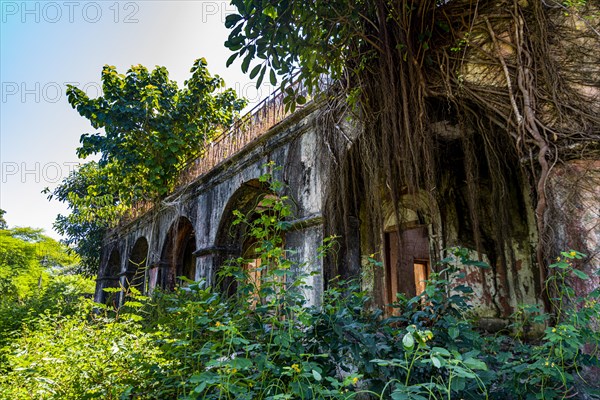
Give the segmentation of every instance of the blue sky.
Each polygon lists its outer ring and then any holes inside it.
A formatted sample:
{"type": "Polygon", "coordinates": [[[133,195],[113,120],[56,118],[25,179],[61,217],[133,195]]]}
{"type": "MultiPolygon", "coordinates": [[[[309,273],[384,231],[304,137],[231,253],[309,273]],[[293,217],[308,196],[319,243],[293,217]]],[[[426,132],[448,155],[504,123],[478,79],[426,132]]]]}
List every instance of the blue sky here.
{"type": "Polygon", "coordinates": [[[0,207],[8,212],[5,217],[10,226],[30,226],[44,229],[51,236],[58,237],[51,227],[57,214],[66,212],[64,205],[54,201],[49,203],[41,192],[46,187],[52,188],[79,163],[75,151],[81,134],[93,132],[91,126],[68,105],[65,94],[66,84],[75,82],[92,97],[99,94],[101,69],[104,64],[115,65],[123,74],[130,65],[142,64],[150,68],[158,65],[167,67],[172,78],[181,84],[189,75],[189,70],[196,58],[206,57],[210,71],[223,77],[227,84],[255,104],[272,90],[265,83],[259,89],[241,72],[239,62],[226,69],[225,63],[230,53],[223,45],[228,33],[223,24],[225,16],[235,10],[227,1],[188,0],[184,1],[10,1],[0,0],[1,19],[0,44],[0,80],[2,85],[0,97],[0,207]]]}

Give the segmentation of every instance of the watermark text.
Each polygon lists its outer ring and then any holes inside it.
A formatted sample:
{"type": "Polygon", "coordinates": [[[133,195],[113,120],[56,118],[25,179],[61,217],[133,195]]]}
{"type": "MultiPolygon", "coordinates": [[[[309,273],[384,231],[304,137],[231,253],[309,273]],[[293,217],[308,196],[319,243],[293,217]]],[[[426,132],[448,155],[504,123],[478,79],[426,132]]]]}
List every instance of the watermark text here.
{"type": "Polygon", "coordinates": [[[126,1],[101,1],[95,2],[65,1],[61,2],[45,1],[2,1],[1,4],[2,23],[16,22],[25,23],[77,23],[81,22],[90,23],[97,23],[103,21],[110,21],[116,23],[123,23],[130,24],[139,22],[138,15],[140,8],[138,2],[126,1]]]}
{"type": "Polygon", "coordinates": [[[102,95],[102,85],[97,82],[90,82],[82,84],[79,82],[2,82],[1,87],[1,103],[15,102],[28,103],[40,103],[44,102],[49,103],[55,103],[59,102],[65,98],[68,85],[75,86],[84,92],[89,98],[96,98],[102,95]]]}
{"type": "Polygon", "coordinates": [[[29,163],[23,162],[1,162],[1,180],[3,184],[16,180],[17,181],[23,183],[33,182],[38,183],[48,183],[52,184],[61,182],[65,178],[81,164],[77,162],[65,162],[61,163],[55,162],[48,162],[44,163],[38,162],[29,163]]]}

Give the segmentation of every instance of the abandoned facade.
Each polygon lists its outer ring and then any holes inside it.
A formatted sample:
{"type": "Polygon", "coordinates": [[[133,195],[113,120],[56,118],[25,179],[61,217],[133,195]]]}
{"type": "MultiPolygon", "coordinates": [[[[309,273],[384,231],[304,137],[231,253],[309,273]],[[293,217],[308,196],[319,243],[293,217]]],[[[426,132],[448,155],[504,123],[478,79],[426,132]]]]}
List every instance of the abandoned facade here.
{"type": "MultiPolygon", "coordinates": [[[[447,169],[448,191],[435,216],[422,213],[426,200],[417,195],[405,196],[399,206],[402,222],[398,224],[392,204],[388,204],[376,258],[384,262],[381,268],[366,261],[374,252],[367,242],[369,231],[358,215],[351,217],[350,225],[354,227],[354,237],[344,238],[344,254],[336,254],[335,260],[316,258],[325,233],[323,209],[329,192],[330,169],[321,161],[317,125],[318,105],[309,104],[251,140],[240,150],[226,157],[230,143],[219,142],[214,146],[223,158],[217,165],[186,184],[159,205],[112,231],[105,240],[95,299],[104,302],[103,288],[134,285],[148,293],[157,287],[169,289],[176,285],[176,277],[183,276],[193,280],[205,279],[208,284],[215,284],[217,270],[227,259],[241,256],[246,251],[240,225],[233,227],[234,209],[248,214],[267,193],[257,178],[267,172],[266,164],[271,161],[283,168],[275,172],[275,178],[286,184],[285,194],[292,198],[294,217],[285,238],[285,247],[294,251],[290,256],[311,271],[318,270],[309,283],[313,289],[309,295],[310,302],[317,305],[328,280],[339,273],[348,277],[362,276],[364,286],[380,306],[392,303],[397,292],[410,296],[420,293],[424,281],[435,266],[435,261],[447,256],[446,249],[453,246],[473,247],[466,207],[467,188],[455,170],[447,169]]],[[[514,190],[503,197],[517,228],[508,240],[504,256],[482,254],[492,268],[466,267],[465,283],[473,289],[477,314],[482,318],[507,318],[518,304],[533,304],[539,302],[540,291],[534,248],[537,240],[533,209],[526,184],[516,179],[511,185],[514,190]]],[[[556,224],[557,232],[566,249],[580,244],[597,257],[600,246],[600,228],[598,220],[600,186],[594,184],[600,177],[600,162],[578,160],[555,170],[550,182],[556,193],[556,209],[560,210],[563,201],[577,201],[577,213],[556,224]],[[575,182],[592,188],[576,198],[562,197],[560,192],[575,182]],[[572,234],[580,235],[574,243],[572,234]]],[[[484,249],[494,250],[492,225],[482,227],[484,236],[489,233],[484,249]]],[[[452,143],[451,126],[448,130],[448,163],[457,162],[452,143]]],[[[591,269],[594,264],[594,256],[587,265],[591,269]]],[[[599,284],[596,279],[589,287],[599,284]]]]}
{"type": "MultiPolygon", "coordinates": [[[[437,150],[441,165],[436,203],[432,206],[426,193],[411,193],[403,196],[395,207],[384,194],[377,200],[382,204],[381,227],[375,239],[365,214],[368,203],[357,198],[355,207],[346,214],[344,233],[328,226],[327,203],[339,194],[332,182],[340,176],[327,159],[327,144],[322,139],[321,113],[323,105],[315,100],[291,114],[285,112],[281,93],[276,93],[257,106],[252,114],[208,147],[204,158],[196,160],[182,173],[181,184],[175,193],[114,229],[105,238],[95,297],[96,301],[107,301],[103,288],[133,285],[148,293],[156,288],[173,289],[181,276],[215,285],[218,268],[228,259],[248,254],[242,227],[232,225],[235,209],[248,214],[269,194],[259,180],[269,161],[283,168],[275,171],[275,178],[285,184],[284,192],[292,201],[293,217],[285,237],[285,245],[294,261],[308,272],[317,271],[307,282],[312,288],[308,296],[310,304],[318,305],[323,291],[334,277],[360,278],[364,288],[370,292],[375,304],[385,306],[395,300],[398,292],[411,297],[423,290],[423,282],[452,246],[480,249],[471,254],[489,263],[491,268],[465,267],[463,282],[474,290],[474,312],[483,321],[498,322],[509,317],[519,304],[541,304],[540,266],[534,253],[539,240],[531,185],[517,165],[504,165],[509,179],[504,193],[494,193],[483,171],[476,189],[466,184],[460,127],[452,117],[441,111],[432,127],[438,137],[437,150]],[[468,199],[475,189],[483,203],[477,239],[469,216],[468,199]],[[334,257],[319,259],[317,254],[324,238],[331,233],[341,233],[339,248],[334,257]],[[498,203],[502,203],[503,214],[491,212],[498,203]],[[369,258],[381,261],[381,265],[370,263],[369,258]]],[[[589,254],[583,269],[593,278],[585,283],[573,282],[578,293],[589,292],[600,284],[600,276],[593,274],[600,264],[600,159],[573,158],[554,166],[547,181],[549,225],[555,250],[575,249],[589,254]]],[[[479,85],[503,85],[502,70],[490,78],[489,67],[465,63],[464,80],[479,85]]],[[[582,86],[581,91],[600,107],[600,87],[582,86]]],[[[355,127],[348,121],[344,129],[350,152],[355,127]]]]}

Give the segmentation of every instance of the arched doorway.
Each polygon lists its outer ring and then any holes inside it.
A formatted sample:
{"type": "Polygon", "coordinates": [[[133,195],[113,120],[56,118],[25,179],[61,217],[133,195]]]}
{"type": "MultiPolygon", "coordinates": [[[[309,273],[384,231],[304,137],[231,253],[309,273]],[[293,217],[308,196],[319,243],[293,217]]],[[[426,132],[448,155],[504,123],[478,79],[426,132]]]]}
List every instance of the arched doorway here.
{"type": "Polygon", "coordinates": [[[194,228],[189,220],[185,217],[179,217],[173,224],[168,233],[162,250],[156,285],[166,290],[173,290],[177,284],[185,283],[177,278],[183,276],[191,280],[195,280],[196,270],[196,258],[194,254],[196,250],[196,241],[194,228]]]}
{"type": "Polygon", "coordinates": [[[383,295],[380,299],[382,306],[396,302],[399,294],[409,298],[419,295],[425,290],[427,281],[431,275],[434,260],[432,256],[436,253],[432,250],[435,245],[432,241],[430,233],[434,230],[432,218],[431,206],[425,193],[420,192],[413,194],[403,194],[395,208],[390,201],[384,201],[383,206],[384,213],[382,226],[383,232],[381,248],[383,263],[383,295]]]}
{"type": "MultiPolygon", "coordinates": [[[[269,266],[262,263],[260,250],[265,238],[260,238],[261,224],[258,220],[270,217],[276,218],[273,206],[278,200],[277,196],[270,190],[266,184],[256,179],[244,183],[231,197],[222,215],[214,248],[220,249],[219,253],[215,255],[214,261],[217,269],[221,268],[228,260],[242,258],[243,260],[241,267],[245,270],[245,275],[249,284],[245,289],[252,290],[257,295],[269,266]],[[244,223],[234,223],[239,216],[244,216],[244,223]]],[[[231,296],[238,292],[238,285],[234,276],[217,276],[217,282],[223,292],[231,296]]],[[[271,236],[272,245],[283,247],[284,238],[283,232],[279,232],[275,241],[271,236]]]]}
{"type": "Polygon", "coordinates": [[[133,247],[129,256],[126,274],[126,281],[125,283],[127,287],[134,287],[142,293],[146,293],[146,271],[148,252],[149,247],[148,242],[144,237],[138,238],[133,247]]]}

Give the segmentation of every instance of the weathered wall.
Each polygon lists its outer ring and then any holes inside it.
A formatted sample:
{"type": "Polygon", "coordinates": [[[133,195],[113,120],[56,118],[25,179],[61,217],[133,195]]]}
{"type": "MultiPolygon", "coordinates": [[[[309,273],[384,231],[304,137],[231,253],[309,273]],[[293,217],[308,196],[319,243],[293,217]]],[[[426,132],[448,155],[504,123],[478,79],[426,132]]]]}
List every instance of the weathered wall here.
{"type": "MultiPolygon", "coordinates": [[[[216,271],[227,258],[241,256],[243,232],[232,226],[233,210],[250,211],[265,192],[257,179],[267,171],[265,164],[271,161],[283,168],[275,172],[275,178],[287,185],[286,193],[293,202],[294,219],[285,240],[290,256],[304,272],[318,272],[307,282],[312,288],[307,294],[310,303],[319,304],[328,280],[340,273],[350,277],[361,276],[363,287],[371,291],[376,304],[383,306],[390,303],[390,293],[394,288],[415,287],[415,282],[403,286],[403,280],[415,278],[404,276],[412,260],[404,259],[397,276],[390,277],[392,269],[386,260],[385,235],[395,230],[418,228],[427,233],[429,256],[425,257],[422,244],[417,259],[427,259],[434,270],[436,261],[447,256],[446,249],[453,246],[476,248],[475,232],[469,217],[468,199],[470,190],[464,180],[465,172],[457,145],[460,136],[449,121],[439,121],[440,145],[448,154],[441,169],[434,208],[425,193],[404,196],[398,205],[401,221],[397,222],[394,209],[388,199],[380,199],[385,205],[382,237],[374,240],[361,211],[348,222],[351,232],[334,262],[345,266],[324,263],[317,255],[323,239],[326,216],[322,215],[326,197],[340,195],[329,191],[330,174],[322,159],[322,150],[316,127],[317,119],[314,104],[288,118],[210,172],[166,199],[144,216],[114,231],[106,238],[95,299],[103,301],[102,288],[119,284],[126,286],[126,274],[133,247],[141,237],[148,241],[148,254],[144,273],[147,292],[161,284],[160,275],[161,268],[177,270],[177,256],[166,256],[171,248],[179,252],[172,226],[187,220],[192,225],[195,254],[195,280],[204,279],[211,285],[216,284],[216,271]],[[369,258],[382,261],[383,267],[367,262],[369,258]],[[111,271],[111,264],[119,264],[111,271]]],[[[503,193],[494,193],[484,176],[476,189],[481,195],[480,253],[472,252],[473,258],[480,258],[492,266],[488,271],[466,266],[463,282],[474,290],[475,313],[482,318],[508,318],[519,304],[539,303],[538,267],[534,260],[534,247],[537,241],[530,186],[515,173],[503,193]],[[501,201],[505,213],[493,213],[501,201]]],[[[554,234],[563,248],[575,248],[589,253],[595,261],[588,264],[589,272],[596,267],[600,248],[599,197],[600,166],[597,161],[578,161],[556,167],[549,182],[552,194],[552,218],[556,218],[554,234]]],[[[598,283],[597,276],[583,291],[598,283]]],[[[400,242],[401,253],[409,252],[400,242]]],[[[397,258],[407,254],[395,254],[397,258]]]]}
{"type": "Polygon", "coordinates": [[[129,256],[138,238],[145,237],[149,244],[146,274],[147,291],[152,291],[159,283],[157,277],[161,268],[176,268],[168,264],[172,261],[164,258],[167,248],[178,244],[169,242],[169,232],[177,221],[184,217],[192,223],[195,241],[196,257],[195,279],[204,279],[210,284],[214,284],[218,266],[227,258],[240,255],[240,236],[231,228],[232,210],[250,211],[264,192],[257,185],[258,178],[267,172],[266,164],[271,161],[284,168],[275,172],[275,178],[288,186],[285,192],[291,199],[296,220],[292,221],[292,227],[286,236],[286,247],[292,250],[293,257],[305,262],[299,266],[308,272],[316,269],[319,273],[308,282],[313,288],[308,297],[310,303],[318,304],[323,286],[321,261],[314,257],[322,243],[321,190],[321,179],[325,171],[319,166],[316,149],[317,138],[314,130],[312,108],[308,107],[290,117],[250,144],[241,152],[227,160],[193,183],[167,198],[145,215],[129,224],[113,231],[105,240],[95,299],[101,302],[104,298],[102,288],[110,286],[118,279],[121,285],[127,286],[125,279],[129,256]],[[119,253],[118,277],[110,269],[109,260],[114,250],[119,253]]]}
{"type": "MultiPolygon", "coordinates": [[[[537,285],[537,266],[534,261],[534,248],[537,237],[531,204],[524,204],[529,198],[527,188],[521,188],[504,200],[508,203],[513,230],[511,237],[505,238],[504,244],[494,238],[496,224],[502,223],[490,217],[481,221],[480,231],[483,239],[479,253],[474,250],[470,252],[472,259],[484,261],[490,265],[489,269],[462,265],[465,276],[454,284],[465,284],[473,290],[473,312],[478,318],[489,320],[482,322],[488,326],[491,319],[507,319],[520,304],[539,304],[539,289],[537,285]]],[[[404,232],[408,234],[419,228],[427,230],[429,238],[429,261],[432,269],[437,271],[436,261],[447,257],[449,248],[456,246],[475,249],[476,245],[469,219],[469,210],[466,204],[467,186],[456,178],[455,171],[448,170],[442,173],[447,175],[448,186],[440,189],[442,195],[432,211],[425,194],[404,196],[397,205],[401,223],[398,223],[391,203],[385,201],[384,232],[378,248],[370,248],[372,241],[361,239],[362,255],[373,254],[374,258],[383,261],[383,267],[374,267],[367,257],[363,256],[363,269],[367,272],[362,286],[370,292],[378,305],[390,304],[390,292],[394,292],[397,288],[414,286],[410,276],[404,274],[396,284],[387,275],[390,271],[386,238],[386,232],[404,232]]],[[[398,267],[407,271],[407,263],[424,259],[422,250],[406,249],[411,245],[410,238],[401,237],[399,245],[407,254],[400,258],[398,267]]],[[[369,228],[363,224],[362,236],[369,235],[369,228]]],[[[490,190],[483,185],[479,189],[485,191],[490,190]]],[[[485,204],[482,208],[487,209],[491,204],[485,204]]]]}
{"type": "Polygon", "coordinates": [[[558,255],[560,251],[576,250],[588,255],[582,269],[590,276],[590,280],[573,279],[572,286],[578,295],[584,295],[589,293],[600,286],[600,277],[597,273],[600,263],[600,160],[575,160],[555,166],[548,181],[550,205],[550,211],[548,216],[549,228],[547,239],[552,245],[551,251],[558,255]]]}

